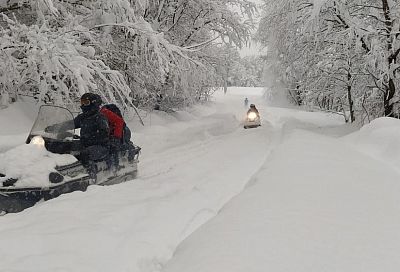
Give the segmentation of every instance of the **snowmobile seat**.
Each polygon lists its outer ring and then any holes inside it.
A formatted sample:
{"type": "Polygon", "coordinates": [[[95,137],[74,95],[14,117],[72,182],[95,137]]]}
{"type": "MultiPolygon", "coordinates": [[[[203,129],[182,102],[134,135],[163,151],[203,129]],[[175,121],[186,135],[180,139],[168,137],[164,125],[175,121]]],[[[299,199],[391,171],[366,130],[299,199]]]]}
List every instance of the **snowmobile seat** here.
{"type": "Polygon", "coordinates": [[[119,164],[120,157],[124,157],[127,153],[129,155],[127,157],[129,161],[132,161],[137,153],[134,144],[131,142],[125,142],[113,148],[111,148],[110,153],[110,161],[113,166],[117,167],[119,164]]]}
{"type": "Polygon", "coordinates": [[[96,162],[103,161],[107,160],[110,155],[109,153],[109,149],[102,146],[94,145],[96,146],[91,146],[87,147],[80,152],[80,154],[76,156],[78,160],[82,162],[82,164],[86,164],[91,161],[96,162]]]}

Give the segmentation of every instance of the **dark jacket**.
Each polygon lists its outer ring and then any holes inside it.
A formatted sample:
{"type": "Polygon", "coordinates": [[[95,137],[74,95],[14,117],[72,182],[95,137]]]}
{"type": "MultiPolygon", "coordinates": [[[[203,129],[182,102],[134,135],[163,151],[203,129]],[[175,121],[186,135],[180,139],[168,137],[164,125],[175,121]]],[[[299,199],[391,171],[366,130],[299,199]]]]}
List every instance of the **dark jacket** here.
{"type": "Polygon", "coordinates": [[[96,145],[109,146],[109,128],[107,119],[97,110],[95,111],[85,112],[78,115],[74,120],[75,128],[81,128],[80,134],[81,144],[85,147],[96,145]]]}

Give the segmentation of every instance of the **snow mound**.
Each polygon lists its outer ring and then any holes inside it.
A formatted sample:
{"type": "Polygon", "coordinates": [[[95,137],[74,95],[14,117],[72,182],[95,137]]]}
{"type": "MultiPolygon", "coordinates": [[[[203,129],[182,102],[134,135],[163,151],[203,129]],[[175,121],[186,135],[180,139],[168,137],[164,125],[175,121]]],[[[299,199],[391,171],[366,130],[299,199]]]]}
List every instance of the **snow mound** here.
{"type": "Polygon", "coordinates": [[[360,151],[376,158],[384,161],[400,169],[400,120],[386,117],[382,117],[374,120],[370,123],[364,126],[358,131],[342,138],[345,141],[355,146],[360,151]]]}
{"type": "Polygon", "coordinates": [[[75,157],[71,155],[61,155],[48,152],[44,147],[28,144],[30,145],[20,145],[0,155],[0,173],[6,174],[6,177],[0,178],[0,183],[9,178],[19,178],[15,185],[16,187],[37,186],[45,186],[50,184],[48,178],[50,172],[55,171],[55,167],[58,165],[64,165],[72,163],[76,161],[75,157]]]}
{"type": "Polygon", "coordinates": [[[399,271],[400,262],[396,252],[400,252],[399,217],[400,209],[398,196],[400,192],[399,173],[387,164],[381,163],[345,145],[339,140],[303,130],[293,130],[282,143],[275,147],[262,168],[255,174],[245,190],[226,204],[218,214],[181,243],[170,261],[163,268],[162,272],[226,272],[250,271],[255,272],[275,271],[316,272],[324,271],[329,272],[337,271],[352,272],[399,271]]]}

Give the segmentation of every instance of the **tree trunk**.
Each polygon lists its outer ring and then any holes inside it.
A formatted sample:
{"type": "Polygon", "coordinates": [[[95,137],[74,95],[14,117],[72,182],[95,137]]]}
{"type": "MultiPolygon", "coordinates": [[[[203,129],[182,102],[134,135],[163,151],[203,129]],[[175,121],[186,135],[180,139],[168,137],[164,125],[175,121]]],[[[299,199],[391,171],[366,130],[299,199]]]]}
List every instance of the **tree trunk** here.
{"type": "Polygon", "coordinates": [[[394,81],[391,77],[389,80],[388,88],[386,91],[384,98],[384,112],[385,116],[390,117],[394,117],[394,113],[393,110],[394,106],[391,100],[393,98],[396,91],[396,89],[394,81]]]}
{"type": "Polygon", "coordinates": [[[350,73],[348,73],[348,79],[347,94],[349,105],[350,117],[350,121],[352,124],[355,120],[354,109],[354,104],[352,98],[351,89],[352,91],[351,80],[352,77],[350,73]]]}
{"type": "Polygon", "coordinates": [[[301,90],[300,92],[300,87],[298,84],[296,87],[296,102],[298,106],[301,106],[303,104],[301,90]]]}
{"type": "Polygon", "coordinates": [[[351,91],[352,87],[350,86],[348,86],[347,89],[347,93],[349,104],[350,117],[350,121],[351,123],[355,121],[354,108],[354,104],[353,104],[351,91]]]}
{"type": "MultiPolygon", "coordinates": [[[[394,105],[391,101],[394,96],[396,92],[396,88],[393,77],[396,75],[394,74],[389,76],[388,86],[385,93],[384,100],[384,112],[385,116],[390,117],[394,117],[394,111],[393,113],[394,105]]],[[[393,21],[391,17],[390,10],[390,6],[388,0],[382,0],[383,16],[384,14],[387,36],[387,47],[389,53],[393,51],[393,42],[391,35],[393,28],[393,21]]],[[[396,50],[388,57],[388,67],[390,71],[391,66],[396,64],[396,60],[398,55],[400,51],[396,50]]]]}
{"type": "Polygon", "coordinates": [[[227,92],[227,81],[225,78],[224,83],[224,94],[228,93],[227,92]]]}

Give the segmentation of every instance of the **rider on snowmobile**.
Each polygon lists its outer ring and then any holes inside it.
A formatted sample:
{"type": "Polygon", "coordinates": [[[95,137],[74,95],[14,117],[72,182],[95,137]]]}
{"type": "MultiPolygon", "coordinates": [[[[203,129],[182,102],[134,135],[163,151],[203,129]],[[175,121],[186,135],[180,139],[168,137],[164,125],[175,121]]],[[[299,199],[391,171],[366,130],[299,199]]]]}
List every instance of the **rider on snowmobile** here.
{"type": "Polygon", "coordinates": [[[247,115],[252,112],[256,113],[257,117],[261,116],[259,115],[259,111],[258,110],[254,104],[250,104],[250,107],[247,113],[247,115]]]}
{"type": "Polygon", "coordinates": [[[109,153],[110,140],[109,137],[109,127],[107,119],[100,112],[100,106],[102,102],[98,95],[91,93],[86,93],[80,98],[82,112],[74,120],[75,128],[81,128],[80,135],[80,140],[83,150],[81,151],[79,159],[83,162],[98,160],[106,157],[109,153]]]}
{"type": "MultiPolygon", "coordinates": [[[[104,158],[109,154],[110,142],[108,121],[100,111],[101,100],[98,95],[91,93],[84,93],[80,99],[82,113],[75,117],[73,121],[72,121],[75,128],[81,128],[80,135],[81,152],[78,159],[83,163],[86,164],[91,161],[100,160],[104,158]]],[[[50,126],[46,128],[47,133],[57,130],[62,130],[63,127],[70,127],[69,121],[64,123],[50,126]]]]}

